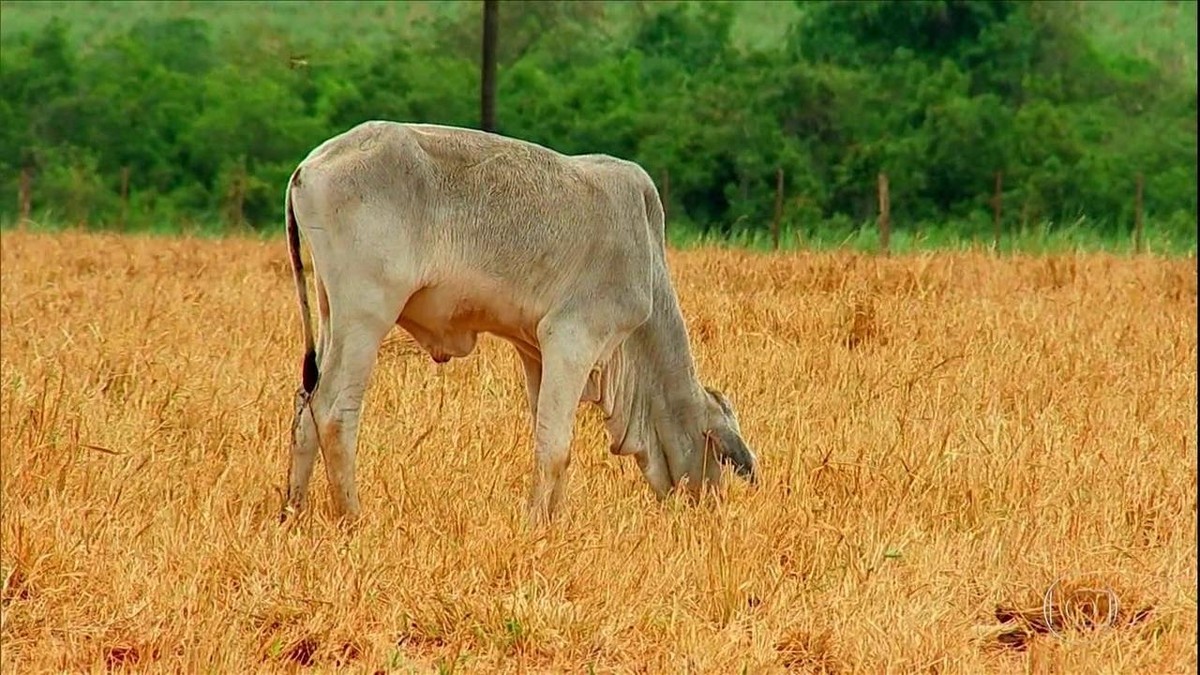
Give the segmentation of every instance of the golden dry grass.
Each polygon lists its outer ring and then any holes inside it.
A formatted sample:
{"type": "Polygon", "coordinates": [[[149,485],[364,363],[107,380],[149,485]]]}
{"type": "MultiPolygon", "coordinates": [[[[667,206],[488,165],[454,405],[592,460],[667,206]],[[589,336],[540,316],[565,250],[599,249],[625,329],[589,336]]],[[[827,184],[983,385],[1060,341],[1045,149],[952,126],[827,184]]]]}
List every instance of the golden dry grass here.
{"type": "Polygon", "coordinates": [[[485,338],[474,356],[439,367],[397,335],[385,345],[368,394],[361,436],[360,475],[365,521],[348,533],[329,521],[323,470],[314,479],[315,516],[288,530],[276,524],[300,354],[299,327],[283,242],[207,241],[15,232],[2,239],[2,671],[17,673],[105,670],[243,672],[346,667],[352,672],[479,672],[1196,673],[1196,261],[1074,255],[1016,259],[961,253],[886,259],[850,254],[761,255],[713,250],[672,254],[673,273],[703,378],[730,393],[764,466],[761,490],[731,481],[722,501],[691,508],[679,501],[656,504],[632,462],[611,457],[594,409],[580,409],[565,517],[547,534],[526,532],[522,508],[531,465],[528,416],[516,357],[506,343],[485,338]],[[1090,607],[1105,626],[1089,631],[1062,618],[1090,607]]]}

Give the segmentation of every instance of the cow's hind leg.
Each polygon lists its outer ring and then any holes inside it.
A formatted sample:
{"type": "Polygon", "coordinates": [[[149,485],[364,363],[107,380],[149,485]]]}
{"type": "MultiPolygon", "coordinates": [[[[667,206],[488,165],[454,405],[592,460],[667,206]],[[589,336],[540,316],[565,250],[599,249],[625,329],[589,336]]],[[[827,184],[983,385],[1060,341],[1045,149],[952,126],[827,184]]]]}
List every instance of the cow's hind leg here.
{"type": "Polygon", "coordinates": [[[336,515],[354,518],[360,511],[355,481],[357,435],[363,398],[383,339],[394,324],[408,296],[398,291],[375,293],[376,288],[357,285],[355,295],[332,293],[328,330],[320,363],[320,374],[316,388],[308,401],[298,407],[297,431],[289,480],[289,505],[295,509],[303,508],[313,465],[315,450],[319,448],[323,457],[336,515]]]}
{"type": "Polygon", "coordinates": [[[328,344],[329,350],[325,359],[327,368],[314,395],[313,403],[320,445],[336,514],[340,516],[356,517],[360,510],[355,481],[357,435],[363,398],[380,344],[390,328],[392,322],[374,321],[360,319],[340,325],[328,344]]]}
{"type": "Polygon", "coordinates": [[[311,396],[300,387],[296,392],[288,470],[288,484],[286,502],[279,519],[284,522],[290,515],[303,511],[307,504],[307,490],[315,462],[318,446],[311,406],[311,396]]]}
{"type": "Polygon", "coordinates": [[[318,314],[318,331],[317,356],[319,365],[328,349],[328,343],[330,336],[330,315],[328,294],[319,273],[314,273],[318,314]]]}
{"type": "MultiPolygon", "coordinates": [[[[289,514],[298,512],[306,508],[307,490],[315,464],[319,444],[315,434],[315,423],[310,394],[299,388],[296,393],[288,474],[288,491],[284,512],[280,514],[280,519],[285,520],[289,514]]],[[[318,273],[313,275],[317,293],[318,323],[316,354],[319,372],[324,372],[326,367],[322,361],[327,352],[330,335],[329,304],[327,293],[318,273]]]]}

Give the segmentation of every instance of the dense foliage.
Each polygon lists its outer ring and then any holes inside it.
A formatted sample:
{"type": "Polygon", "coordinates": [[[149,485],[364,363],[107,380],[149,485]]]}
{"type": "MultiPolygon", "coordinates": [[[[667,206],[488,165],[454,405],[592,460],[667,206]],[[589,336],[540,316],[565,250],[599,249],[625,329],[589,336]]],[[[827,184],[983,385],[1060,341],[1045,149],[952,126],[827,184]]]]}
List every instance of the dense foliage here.
{"type": "MultiPolygon", "coordinates": [[[[745,46],[731,38],[736,3],[636,3],[619,23],[604,3],[508,2],[501,4],[498,130],[570,153],[605,152],[639,161],[658,179],[668,172],[671,224],[726,235],[766,229],[773,214],[776,168],[783,168],[786,188],[785,227],[800,233],[852,228],[874,216],[877,173],[889,175],[893,218],[899,230],[951,225],[963,234],[988,231],[995,172],[1002,171],[1007,225],[1080,223],[1108,235],[1129,231],[1136,173],[1144,173],[1147,218],[1155,226],[1196,238],[1196,88],[1192,80],[1171,75],[1153,61],[1098,52],[1079,26],[1080,4],[915,0],[907,2],[803,3],[783,41],[745,46]]],[[[142,19],[129,29],[89,42],[74,38],[70,21],[56,20],[4,42],[0,72],[0,190],[0,216],[10,222],[17,213],[21,167],[32,172],[34,216],[99,225],[204,222],[279,227],[283,186],[293,166],[317,143],[366,119],[395,119],[477,126],[479,111],[479,10],[472,4],[402,27],[385,42],[306,43],[298,34],[271,34],[251,25],[221,32],[197,18],[142,19]]]]}

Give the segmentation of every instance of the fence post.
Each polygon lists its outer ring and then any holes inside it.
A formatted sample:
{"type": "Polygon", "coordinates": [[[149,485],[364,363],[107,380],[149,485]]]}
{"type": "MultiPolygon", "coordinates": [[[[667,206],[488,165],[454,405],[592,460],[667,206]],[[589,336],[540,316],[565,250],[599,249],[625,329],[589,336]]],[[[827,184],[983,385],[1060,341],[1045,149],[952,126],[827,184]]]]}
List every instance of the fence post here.
{"type": "Polygon", "coordinates": [[[1139,254],[1143,252],[1144,241],[1143,220],[1143,204],[1144,178],[1143,174],[1139,172],[1136,177],[1135,208],[1135,251],[1139,254]]]}
{"type": "Polygon", "coordinates": [[[498,16],[498,3],[494,0],[484,0],[483,5],[483,15],[481,65],[481,130],[495,133],[496,129],[495,109],[496,87],[498,16]]]}
{"type": "Polygon", "coordinates": [[[778,251],[780,246],[780,231],[783,202],[784,179],[784,175],[782,167],[777,167],[776,176],[776,193],[774,218],[772,226],[773,247],[775,251],[778,251]]]}
{"type": "Polygon", "coordinates": [[[888,180],[886,174],[881,172],[878,177],[879,221],[881,247],[885,255],[890,254],[890,204],[888,186],[888,180]]]}
{"type": "Polygon", "coordinates": [[[126,227],[128,211],[128,196],[130,169],[127,165],[121,168],[120,202],[121,201],[120,226],[123,230],[126,227]]]}
{"type": "Polygon", "coordinates": [[[993,245],[995,250],[999,250],[1002,231],[1001,223],[1002,213],[1002,193],[1003,175],[1002,171],[995,172],[995,181],[994,192],[992,200],[993,214],[993,245]]]}
{"type": "Polygon", "coordinates": [[[19,198],[19,222],[23,224],[29,220],[31,209],[31,198],[32,180],[30,167],[26,166],[21,168],[18,200],[19,198]]]}

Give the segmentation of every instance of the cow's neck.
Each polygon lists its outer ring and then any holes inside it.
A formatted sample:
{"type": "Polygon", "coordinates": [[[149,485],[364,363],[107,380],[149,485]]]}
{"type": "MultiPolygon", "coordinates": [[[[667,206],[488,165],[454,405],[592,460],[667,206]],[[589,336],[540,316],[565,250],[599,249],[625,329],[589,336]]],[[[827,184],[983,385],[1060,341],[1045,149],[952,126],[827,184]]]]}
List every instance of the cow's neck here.
{"type": "Polygon", "coordinates": [[[674,482],[691,470],[690,453],[699,445],[704,411],[703,390],[696,376],[696,370],[679,304],[667,280],[665,268],[656,283],[652,316],[630,336],[615,353],[607,368],[601,406],[607,414],[606,427],[612,441],[612,451],[624,454],[642,451],[663,452],[674,482]]]}

